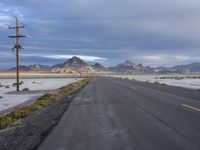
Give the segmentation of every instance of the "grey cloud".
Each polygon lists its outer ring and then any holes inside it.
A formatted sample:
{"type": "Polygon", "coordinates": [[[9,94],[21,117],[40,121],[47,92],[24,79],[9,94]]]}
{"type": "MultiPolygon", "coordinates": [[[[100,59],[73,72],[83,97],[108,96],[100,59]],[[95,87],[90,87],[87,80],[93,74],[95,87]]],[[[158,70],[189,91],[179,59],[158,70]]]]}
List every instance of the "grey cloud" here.
{"type": "MultiPolygon", "coordinates": [[[[22,42],[27,49],[26,50],[32,53],[39,50],[38,47],[44,53],[64,55],[81,55],[107,57],[109,62],[103,62],[108,65],[116,63],[126,59],[130,59],[137,62],[146,60],[136,59],[137,56],[144,56],[152,54],[157,55],[163,54],[172,55],[183,55],[192,58],[195,56],[200,56],[200,27],[200,1],[196,0],[139,0],[100,0],[75,0],[71,1],[61,0],[27,0],[20,0],[16,2],[12,0],[2,0],[2,4],[8,9],[16,9],[22,16],[20,19],[27,25],[23,32],[29,36],[22,42]]],[[[192,62],[192,59],[188,60],[181,60],[177,62],[169,61],[163,62],[167,64],[192,62]]],[[[0,30],[1,35],[6,36],[6,31],[0,30]]],[[[8,40],[4,39],[3,42],[11,44],[8,40]]],[[[4,27],[1,21],[0,28],[4,27]]],[[[6,15],[0,13],[0,16],[6,15]]],[[[149,60],[146,64],[151,63],[149,60]]],[[[4,22],[7,22],[4,17],[4,22]]],[[[2,8],[0,4],[0,10],[2,8]]]]}

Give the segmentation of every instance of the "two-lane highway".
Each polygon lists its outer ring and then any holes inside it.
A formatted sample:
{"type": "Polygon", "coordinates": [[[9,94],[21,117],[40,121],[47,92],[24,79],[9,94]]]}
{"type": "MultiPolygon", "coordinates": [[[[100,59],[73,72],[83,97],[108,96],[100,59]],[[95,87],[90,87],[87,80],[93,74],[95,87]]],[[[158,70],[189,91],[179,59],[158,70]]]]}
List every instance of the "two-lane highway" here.
{"type": "Polygon", "coordinates": [[[79,94],[73,101],[68,109],[63,116],[58,124],[39,147],[38,150],[200,150],[200,92],[186,89],[161,85],[125,80],[103,77],[95,77],[79,94]]]}

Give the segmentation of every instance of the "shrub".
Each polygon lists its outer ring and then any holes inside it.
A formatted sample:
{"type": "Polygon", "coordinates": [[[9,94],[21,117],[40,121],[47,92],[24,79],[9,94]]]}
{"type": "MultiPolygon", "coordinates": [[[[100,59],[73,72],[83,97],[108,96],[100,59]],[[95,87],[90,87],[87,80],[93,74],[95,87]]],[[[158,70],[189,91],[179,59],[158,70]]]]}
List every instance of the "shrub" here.
{"type": "Polygon", "coordinates": [[[23,89],[21,90],[23,91],[29,91],[29,88],[25,88],[23,89]]]}
{"type": "MultiPolygon", "coordinates": [[[[20,81],[22,82],[19,82],[19,86],[20,85],[24,84],[24,81],[20,81]]],[[[17,86],[17,83],[13,83],[12,86],[15,87],[17,86]]]]}
{"type": "Polygon", "coordinates": [[[17,83],[13,83],[12,85],[13,87],[17,86],[17,83]]]}
{"type": "Polygon", "coordinates": [[[10,86],[8,85],[6,85],[5,88],[10,88],[10,86]]]}
{"type": "Polygon", "coordinates": [[[24,84],[24,81],[19,82],[19,86],[20,85],[24,84]]]}

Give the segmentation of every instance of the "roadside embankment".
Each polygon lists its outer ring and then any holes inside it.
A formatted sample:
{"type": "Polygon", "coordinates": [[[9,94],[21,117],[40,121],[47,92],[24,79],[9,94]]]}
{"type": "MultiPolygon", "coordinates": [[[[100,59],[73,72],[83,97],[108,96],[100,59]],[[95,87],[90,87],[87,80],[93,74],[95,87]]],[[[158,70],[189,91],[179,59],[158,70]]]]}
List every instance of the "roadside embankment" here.
{"type": "Polygon", "coordinates": [[[62,115],[67,109],[69,105],[72,100],[79,92],[92,78],[88,78],[76,82],[61,88],[56,91],[52,93],[48,93],[39,98],[36,102],[31,105],[23,107],[17,108],[14,111],[0,117],[0,149],[7,150],[18,150],[16,149],[25,150],[34,149],[48,134],[51,130],[58,122],[62,115]]]}

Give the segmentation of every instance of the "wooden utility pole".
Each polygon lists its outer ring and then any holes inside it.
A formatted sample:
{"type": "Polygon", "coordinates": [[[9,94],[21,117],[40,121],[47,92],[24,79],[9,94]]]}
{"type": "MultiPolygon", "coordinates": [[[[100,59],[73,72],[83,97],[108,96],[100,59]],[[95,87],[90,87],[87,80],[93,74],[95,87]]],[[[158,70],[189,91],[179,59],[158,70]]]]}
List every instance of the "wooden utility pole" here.
{"type": "Polygon", "coordinates": [[[14,47],[13,46],[12,50],[16,49],[16,54],[15,52],[16,58],[16,91],[19,91],[19,50],[23,48],[22,47],[19,43],[19,39],[23,37],[27,37],[25,35],[21,35],[19,34],[19,30],[20,28],[24,28],[24,25],[21,25],[19,26],[18,18],[16,17],[15,16],[16,25],[13,27],[9,26],[9,29],[15,29],[16,31],[16,35],[12,36],[8,36],[11,38],[15,38],[16,39],[16,43],[14,47]]]}

